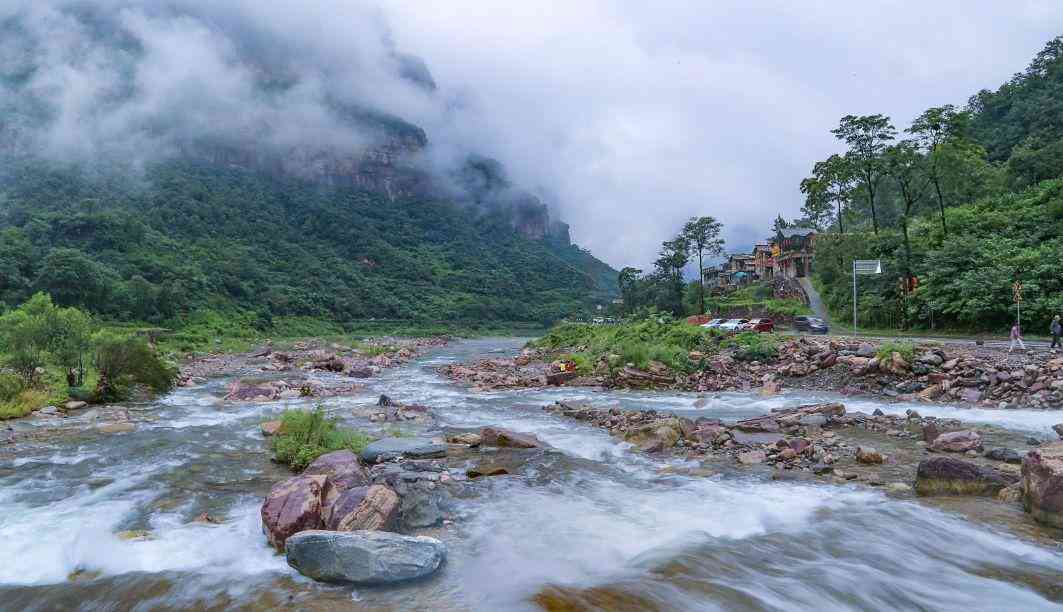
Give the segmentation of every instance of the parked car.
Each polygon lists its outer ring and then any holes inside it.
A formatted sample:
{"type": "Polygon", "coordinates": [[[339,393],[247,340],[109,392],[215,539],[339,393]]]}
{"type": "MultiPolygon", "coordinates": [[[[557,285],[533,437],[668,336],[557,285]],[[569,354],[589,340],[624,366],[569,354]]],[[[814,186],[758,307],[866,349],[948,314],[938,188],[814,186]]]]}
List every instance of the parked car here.
{"type": "Polygon", "coordinates": [[[727,320],[725,319],[717,318],[709,321],[701,325],[701,327],[712,329],[717,328],[727,320]]]}
{"type": "Polygon", "coordinates": [[[765,318],[753,319],[741,327],[741,331],[770,332],[774,332],[774,324],[773,320],[765,318]]]}
{"type": "Polygon", "coordinates": [[[793,320],[793,327],[795,331],[808,331],[809,320],[814,317],[804,316],[795,316],[793,320]]]}
{"type": "Polygon", "coordinates": [[[734,333],[740,330],[742,326],[750,321],[747,319],[731,319],[718,326],[721,331],[734,333]]]}

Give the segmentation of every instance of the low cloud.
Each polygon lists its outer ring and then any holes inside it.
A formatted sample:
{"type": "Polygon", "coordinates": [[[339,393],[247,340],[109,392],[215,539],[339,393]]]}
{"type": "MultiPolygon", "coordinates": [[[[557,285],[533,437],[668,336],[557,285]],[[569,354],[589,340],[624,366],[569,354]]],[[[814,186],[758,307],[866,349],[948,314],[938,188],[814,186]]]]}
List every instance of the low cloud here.
{"type": "Polygon", "coordinates": [[[842,114],[884,112],[902,125],[931,104],[962,103],[979,88],[993,88],[1024,67],[1063,19],[1063,5],[1029,1],[1006,4],[946,1],[915,6],[898,2],[680,2],[636,3],[599,0],[502,3],[467,0],[428,3],[417,0],[314,0],[266,2],[247,0],[8,0],[0,8],[0,116],[30,118],[13,127],[52,155],[86,158],[115,153],[134,160],[169,154],[191,139],[244,138],[281,147],[307,146],[357,149],[373,136],[337,117],[338,104],[381,109],[425,128],[431,147],[425,156],[444,174],[474,152],[501,159],[513,183],[543,196],[570,223],[575,240],[615,266],[651,266],[659,246],[690,216],[712,214],[725,223],[729,247],[747,247],[765,236],[775,215],[796,216],[802,201],[796,185],[816,161],[838,149],[829,132],[842,114]],[[424,58],[438,88],[410,79],[404,52],[424,58]]]}

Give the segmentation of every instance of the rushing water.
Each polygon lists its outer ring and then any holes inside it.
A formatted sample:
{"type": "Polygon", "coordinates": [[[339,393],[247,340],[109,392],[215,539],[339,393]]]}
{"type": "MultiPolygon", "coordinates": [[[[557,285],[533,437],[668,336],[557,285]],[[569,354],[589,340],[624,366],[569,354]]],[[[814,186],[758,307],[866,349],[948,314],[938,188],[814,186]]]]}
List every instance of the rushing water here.
{"type": "MultiPolygon", "coordinates": [[[[479,393],[442,379],[433,370],[442,364],[513,352],[519,340],[467,341],[434,351],[420,361],[388,371],[357,397],[326,400],[329,411],[359,427],[377,427],[351,414],[386,393],[398,401],[432,405],[443,425],[458,427],[499,426],[535,434],[560,451],[543,455],[516,475],[476,480],[456,502],[449,525],[424,532],[448,542],[449,562],[433,579],[398,588],[362,589],[318,584],[298,576],[266,545],[257,513],[263,494],[287,473],[270,462],[256,425],[292,403],[232,406],[220,404],[227,379],[177,391],[155,403],[127,407],[138,428],[134,433],[105,435],[94,430],[92,412],[65,421],[72,433],[56,439],[19,444],[14,454],[0,455],[0,608],[7,610],[106,609],[464,609],[487,610],[534,609],[536,594],[573,605],[669,610],[840,609],[910,610],[1034,610],[1063,608],[1063,552],[1048,538],[1026,538],[966,514],[854,487],[774,482],[762,476],[687,477],[663,470],[664,462],[634,453],[599,429],[545,413],[540,406],[561,398],[736,419],[809,398],[790,395],[766,399],[737,393],[708,396],[675,393],[597,392],[561,389],[479,393]],[[202,511],[225,519],[219,526],[191,521],[202,511]],[[147,531],[146,537],[123,539],[120,532],[147,531]]],[[[1036,411],[964,411],[947,407],[915,406],[924,415],[954,416],[1045,437],[1054,416],[1036,411]]],[[[902,411],[910,406],[846,400],[852,409],[902,411]]]]}

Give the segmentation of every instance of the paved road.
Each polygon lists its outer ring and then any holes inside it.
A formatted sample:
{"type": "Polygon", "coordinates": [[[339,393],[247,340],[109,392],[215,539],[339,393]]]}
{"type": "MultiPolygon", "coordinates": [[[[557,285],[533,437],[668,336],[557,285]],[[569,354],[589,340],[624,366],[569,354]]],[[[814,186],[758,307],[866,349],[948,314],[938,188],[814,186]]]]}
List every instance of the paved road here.
{"type": "Polygon", "coordinates": [[[804,290],[809,300],[809,307],[814,311],[815,315],[825,321],[830,325],[830,320],[827,308],[816,290],[812,284],[810,279],[806,277],[798,278],[800,284],[804,290]]]}
{"type": "MultiPolygon", "coordinates": [[[[936,336],[928,335],[921,336],[887,335],[868,335],[860,334],[854,335],[842,329],[829,333],[831,337],[854,339],[864,339],[878,341],[887,341],[932,342],[947,345],[972,347],[977,346],[975,337],[936,336]]],[[[1001,338],[983,338],[982,348],[1005,351],[1009,348],[1010,342],[1005,336],[1001,338]]],[[[1050,348],[1050,341],[1037,339],[1035,340],[1023,340],[1029,352],[1049,352],[1050,348]]],[[[799,333],[792,330],[780,330],[781,334],[795,335],[799,333]]],[[[1063,349],[1059,352],[1063,355],[1063,349]]]]}

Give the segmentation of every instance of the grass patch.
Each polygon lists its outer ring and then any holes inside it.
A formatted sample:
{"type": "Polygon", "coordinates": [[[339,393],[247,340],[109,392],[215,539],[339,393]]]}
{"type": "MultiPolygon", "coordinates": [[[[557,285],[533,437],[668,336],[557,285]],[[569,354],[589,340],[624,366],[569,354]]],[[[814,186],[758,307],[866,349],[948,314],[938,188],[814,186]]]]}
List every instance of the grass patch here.
{"type": "Polygon", "coordinates": [[[876,357],[881,361],[891,358],[893,352],[898,352],[910,365],[914,360],[915,347],[913,343],[900,341],[887,341],[880,345],[876,353],[876,357]]]}
{"type": "Polygon", "coordinates": [[[272,438],[271,447],[276,461],[287,465],[295,471],[301,471],[321,455],[333,451],[347,449],[355,453],[361,453],[372,439],[362,432],[345,428],[339,427],[337,420],[327,417],[323,409],[320,405],[311,411],[297,410],[285,410],[281,417],[282,425],[279,434],[272,438]]]}
{"type": "Polygon", "coordinates": [[[733,347],[737,348],[735,358],[741,361],[751,361],[766,362],[773,361],[778,355],[778,338],[773,334],[765,334],[753,332],[743,332],[721,342],[722,348],[733,347]]]}
{"type": "Polygon", "coordinates": [[[643,369],[652,361],[658,361],[677,371],[690,372],[695,368],[689,357],[689,352],[696,351],[708,354],[715,353],[719,335],[711,330],[683,322],[661,321],[652,317],[645,320],[609,326],[599,326],[575,323],[567,323],[556,326],[544,336],[530,343],[532,347],[558,352],[560,357],[570,359],[577,364],[577,371],[588,372],[604,357],[612,370],[629,363],[643,369]]]}
{"type": "Polygon", "coordinates": [[[49,397],[47,392],[39,389],[25,389],[13,398],[7,401],[0,402],[0,420],[23,417],[34,411],[49,405],[48,401],[49,397]]]}

